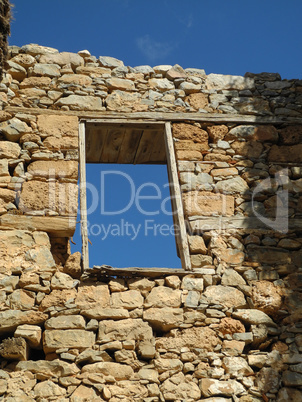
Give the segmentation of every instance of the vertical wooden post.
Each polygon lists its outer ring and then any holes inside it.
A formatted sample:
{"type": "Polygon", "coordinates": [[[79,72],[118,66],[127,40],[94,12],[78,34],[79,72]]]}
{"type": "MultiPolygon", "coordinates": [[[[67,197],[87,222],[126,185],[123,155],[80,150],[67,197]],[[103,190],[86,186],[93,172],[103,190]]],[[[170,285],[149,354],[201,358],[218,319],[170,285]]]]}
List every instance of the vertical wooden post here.
{"type": "Polygon", "coordinates": [[[183,268],[187,270],[192,270],[186,230],[185,224],[183,207],[182,203],[180,186],[179,185],[177,169],[171,127],[171,123],[165,123],[165,140],[167,161],[168,169],[168,173],[170,185],[170,189],[172,202],[172,206],[173,214],[175,214],[176,219],[174,219],[175,224],[178,225],[178,232],[176,236],[178,247],[183,268]]]}
{"type": "Polygon", "coordinates": [[[83,266],[84,270],[89,269],[89,259],[88,244],[87,221],[87,209],[86,186],[86,158],[85,135],[85,122],[80,120],[79,127],[79,151],[80,173],[80,212],[81,226],[82,248],[82,252],[83,266]]]}

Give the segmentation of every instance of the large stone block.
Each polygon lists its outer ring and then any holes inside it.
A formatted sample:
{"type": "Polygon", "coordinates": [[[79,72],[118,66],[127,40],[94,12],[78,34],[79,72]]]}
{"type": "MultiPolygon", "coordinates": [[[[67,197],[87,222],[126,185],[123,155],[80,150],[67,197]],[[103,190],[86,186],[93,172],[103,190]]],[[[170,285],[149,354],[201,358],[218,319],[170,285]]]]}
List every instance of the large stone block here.
{"type": "Polygon", "coordinates": [[[55,105],[60,106],[68,106],[71,110],[75,110],[84,111],[82,110],[91,111],[100,111],[105,110],[101,98],[88,95],[87,96],[75,95],[69,95],[69,96],[62,98],[59,99],[55,104],[55,105]]]}
{"type": "Polygon", "coordinates": [[[103,283],[93,283],[95,284],[80,286],[78,289],[78,293],[75,301],[76,307],[84,310],[91,309],[96,307],[101,308],[109,306],[110,298],[109,290],[107,285],[103,283]]]}
{"type": "Polygon", "coordinates": [[[36,180],[32,180],[23,184],[19,204],[19,208],[23,213],[32,214],[36,211],[52,211],[64,216],[72,215],[76,215],[77,213],[78,188],[76,184],[70,183],[47,182],[43,182],[36,180]]]}
{"type": "Polygon", "coordinates": [[[13,332],[19,325],[28,324],[28,325],[33,324],[42,324],[48,317],[48,315],[41,312],[31,311],[9,310],[5,310],[7,311],[0,312],[0,334],[4,333],[13,332]]]}
{"type": "Polygon", "coordinates": [[[123,292],[116,292],[112,293],[111,298],[111,303],[112,307],[117,308],[124,308],[130,310],[137,308],[141,308],[143,306],[143,302],[144,300],[139,290],[130,290],[129,291],[123,292]]]}
{"type": "Polygon", "coordinates": [[[19,144],[6,141],[0,141],[0,158],[16,159],[19,157],[21,150],[20,146],[19,144]]]}
{"type": "Polygon", "coordinates": [[[183,310],[179,308],[172,308],[168,307],[166,308],[151,308],[144,311],[143,318],[145,321],[149,322],[152,327],[156,330],[158,330],[166,332],[181,325],[183,322],[183,310]]]}
{"type": "Polygon", "coordinates": [[[177,289],[173,289],[166,287],[162,286],[158,286],[158,287],[153,288],[147,297],[145,302],[145,306],[146,308],[151,307],[172,307],[176,308],[180,307],[181,303],[181,291],[177,289]]]}
{"type": "Polygon", "coordinates": [[[34,325],[29,325],[26,324],[18,326],[14,334],[14,337],[18,338],[19,337],[26,339],[30,346],[34,348],[40,346],[42,334],[42,330],[41,327],[34,325]]]}
{"type": "Polygon", "coordinates": [[[40,63],[51,64],[58,64],[59,66],[63,66],[67,64],[70,64],[73,69],[75,69],[79,66],[85,65],[84,64],[84,60],[82,57],[77,54],[69,52],[63,52],[61,53],[48,53],[42,54],[42,55],[39,61],[40,63]]]}
{"type": "Polygon", "coordinates": [[[302,143],[290,146],[281,146],[273,145],[270,150],[268,156],[268,160],[271,162],[290,162],[301,163],[302,161],[302,143]]]}
{"type": "Polygon", "coordinates": [[[53,136],[59,138],[65,136],[78,136],[78,118],[75,116],[48,115],[37,115],[37,121],[38,131],[42,138],[49,136],[53,136]]]}
{"type": "Polygon", "coordinates": [[[118,341],[133,340],[137,341],[140,340],[151,340],[153,336],[152,329],[149,324],[140,319],[124,319],[117,322],[113,320],[105,320],[100,322],[99,324],[98,343],[106,343],[118,340],[118,341]]]}
{"type": "Polygon", "coordinates": [[[96,373],[101,374],[105,376],[111,376],[115,378],[115,380],[119,381],[126,380],[131,378],[133,374],[133,369],[129,366],[122,364],[111,362],[100,362],[102,363],[97,363],[85,365],[82,370],[82,373],[96,373]]]}
{"type": "Polygon", "coordinates": [[[46,354],[54,352],[58,349],[65,348],[78,348],[80,349],[85,348],[89,348],[93,346],[95,342],[95,334],[92,332],[79,329],[73,330],[45,330],[43,334],[43,349],[46,354]]]}
{"type": "Polygon", "coordinates": [[[25,361],[19,362],[16,366],[16,371],[28,371],[32,373],[37,375],[38,378],[51,378],[55,377],[60,378],[62,377],[73,376],[79,373],[80,369],[74,364],[72,364],[56,359],[57,360],[49,361],[42,360],[34,361],[25,361]]]}
{"type": "Polygon", "coordinates": [[[78,162],[74,161],[35,161],[28,165],[27,171],[35,178],[39,177],[52,178],[63,178],[73,179],[77,180],[78,176],[78,162]]]}
{"type": "Polygon", "coordinates": [[[202,296],[207,299],[209,303],[216,304],[220,304],[225,307],[232,308],[230,307],[238,308],[242,308],[246,306],[246,301],[243,293],[236,288],[226,286],[217,285],[213,286],[208,286],[202,296]]]}
{"type": "Polygon", "coordinates": [[[234,200],[233,196],[208,192],[206,191],[192,191],[183,194],[184,210],[187,215],[191,216],[195,215],[204,216],[218,215],[227,216],[232,216],[234,213],[234,200]]]}

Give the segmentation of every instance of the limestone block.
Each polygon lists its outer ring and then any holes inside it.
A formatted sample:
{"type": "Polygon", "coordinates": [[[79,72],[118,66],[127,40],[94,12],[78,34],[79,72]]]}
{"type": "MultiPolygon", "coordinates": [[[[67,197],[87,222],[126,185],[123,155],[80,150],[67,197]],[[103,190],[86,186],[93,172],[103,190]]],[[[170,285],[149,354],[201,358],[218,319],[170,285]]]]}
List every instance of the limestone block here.
{"type": "Polygon", "coordinates": [[[81,314],[89,318],[99,320],[109,319],[116,320],[125,319],[130,317],[129,312],[127,309],[123,308],[111,308],[107,307],[103,308],[102,306],[95,306],[97,307],[81,310],[81,314]]]}
{"type": "Polygon", "coordinates": [[[77,284],[77,281],[76,281],[68,275],[64,273],[60,272],[56,272],[54,276],[52,277],[51,282],[51,289],[61,289],[59,290],[66,289],[71,289],[75,287],[75,284],[77,284]]]}
{"type": "Polygon", "coordinates": [[[181,291],[177,289],[173,290],[173,289],[162,286],[158,286],[158,287],[153,288],[147,297],[145,302],[145,306],[146,308],[151,307],[172,307],[176,308],[180,307],[181,303],[181,291]]]}
{"type": "Polygon", "coordinates": [[[183,194],[183,198],[185,214],[190,216],[197,215],[204,216],[215,215],[232,216],[234,213],[234,199],[232,196],[228,195],[213,193],[205,191],[190,191],[183,194]]]}
{"type": "Polygon", "coordinates": [[[191,290],[202,291],[204,286],[204,283],[203,278],[196,278],[192,275],[188,275],[183,278],[181,287],[182,289],[191,290]]]}
{"type": "Polygon", "coordinates": [[[223,395],[231,397],[245,392],[245,388],[242,384],[235,380],[222,381],[214,379],[204,378],[200,380],[200,386],[201,392],[203,396],[208,397],[218,395],[223,395]]]}
{"type": "Polygon", "coordinates": [[[129,319],[120,320],[117,326],[117,322],[113,320],[106,320],[100,321],[99,325],[98,342],[105,343],[117,340],[119,341],[132,340],[151,340],[153,336],[152,329],[149,324],[140,319],[133,319],[129,318],[129,319]]]}
{"type": "Polygon", "coordinates": [[[179,350],[183,347],[194,348],[198,348],[203,349],[208,351],[212,351],[217,345],[221,345],[221,341],[216,332],[211,329],[207,327],[191,327],[193,328],[184,329],[177,332],[177,337],[165,337],[157,338],[156,343],[156,349],[175,350],[175,349],[179,350]]]}
{"type": "Polygon", "coordinates": [[[160,92],[165,92],[169,90],[173,90],[174,89],[174,85],[166,78],[150,78],[148,82],[150,88],[153,89],[157,90],[160,92]]]}
{"type": "MultiPolygon", "coordinates": [[[[257,374],[256,383],[260,391],[264,393],[270,392],[273,389],[278,390],[280,382],[280,376],[278,372],[278,371],[273,368],[267,367],[263,367],[257,374]]],[[[288,386],[286,379],[287,377],[286,373],[291,373],[288,371],[284,371],[282,376],[283,384],[286,386],[288,386]]],[[[301,376],[301,380],[299,385],[298,384],[293,384],[291,385],[297,386],[301,385],[302,383],[302,375],[299,376],[301,376]]]]}
{"type": "Polygon", "coordinates": [[[253,371],[249,366],[247,362],[244,358],[240,357],[224,357],[222,366],[225,370],[227,374],[229,373],[232,377],[236,377],[241,375],[245,376],[248,375],[253,374],[253,371]]]}
{"type": "Polygon", "coordinates": [[[192,268],[200,268],[208,265],[212,265],[213,264],[213,260],[212,256],[205,255],[201,254],[195,254],[191,255],[191,260],[192,268]]]}
{"type": "Polygon", "coordinates": [[[146,380],[152,383],[159,383],[158,377],[158,373],[157,371],[152,369],[151,369],[144,368],[140,369],[138,373],[138,377],[142,380],[146,380]]]}
{"type": "Polygon", "coordinates": [[[230,130],[227,136],[228,139],[236,139],[240,138],[250,140],[257,140],[263,142],[267,141],[270,142],[277,142],[279,137],[277,129],[271,125],[264,126],[260,125],[241,125],[235,127],[230,130]]]}
{"type": "Polygon", "coordinates": [[[223,140],[226,135],[228,132],[228,127],[224,125],[215,125],[211,126],[208,126],[207,129],[209,136],[211,142],[215,143],[219,140],[223,140]]]}
{"type": "Polygon", "coordinates": [[[78,118],[75,116],[48,115],[37,115],[37,121],[38,131],[42,138],[49,136],[53,136],[58,138],[66,136],[74,136],[74,137],[78,136],[78,118]]]}
{"type": "Polygon", "coordinates": [[[69,275],[73,278],[79,279],[82,273],[81,257],[81,253],[79,252],[75,252],[69,256],[64,266],[63,272],[69,275]]]}
{"type": "Polygon", "coordinates": [[[217,304],[221,304],[225,307],[242,308],[246,306],[246,301],[243,293],[236,288],[226,286],[216,285],[214,286],[209,286],[204,290],[203,296],[207,299],[209,303],[217,304]]]}
{"type": "Polygon", "coordinates": [[[48,315],[40,312],[34,311],[7,310],[0,313],[0,333],[13,332],[19,325],[26,324],[30,325],[31,324],[42,324],[48,317],[48,315]]]}
{"type": "Polygon", "coordinates": [[[128,310],[132,310],[133,309],[142,307],[144,299],[143,298],[141,294],[138,290],[128,290],[130,291],[122,292],[116,292],[112,293],[111,297],[111,301],[110,303],[112,307],[117,308],[124,308],[128,310]]]}
{"type": "Polygon", "coordinates": [[[105,307],[109,306],[110,296],[108,287],[109,286],[105,284],[100,282],[98,283],[94,283],[88,286],[84,285],[79,287],[77,296],[75,301],[76,307],[84,310],[91,309],[97,307],[105,307]]]}
{"type": "Polygon", "coordinates": [[[150,359],[154,358],[156,354],[156,350],[154,345],[153,342],[147,341],[142,341],[138,343],[137,350],[138,355],[143,359],[150,359]]]}
{"type": "Polygon", "coordinates": [[[27,361],[19,362],[16,366],[16,371],[28,371],[32,373],[37,375],[38,378],[51,378],[56,377],[58,378],[70,376],[74,376],[79,373],[80,369],[73,363],[69,363],[56,359],[57,360],[49,361],[42,360],[34,361],[27,361]]]}
{"type": "Polygon", "coordinates": [[[14,79],[20,82],[27,76],[27,72],[25,68],[18,64],[10,60],[8,60],[7,63],[6,73],[10,74],[12,77],[14,79]]]}
{"type": "Polygon", "coordinates": [[[165,279],[165,285],[173,289],[179,289],[180,287],[181,282],[180,278],[176,275],[170,275],[172,276],[167,276],[165,279]]]}
{"type": "Polygon", "coordinates": [[[19,157],[21,150],[20,146],[19,144],[6,141],[0,141],[0,158],[16,159],[19,157]]]}
{"type": "Polygon", "coordinates": [[[173,308],[169,307],[159,308],[152,307],[144,311],[143,316],[144,320],[150,323],[151,327],[157,330],[166,332],[181,325],[183,321],[183,310],[179,308],[173,308]]]}
{"type": "Polygon", "coordinates": [[[29,44],[21,47],[22,51],[27,54],[34,56],[42,54],[51,53],[58,53],[58,50],[54,48],[49,47],[41,46],[37,44],[29,44]]]}
{"type": "Polygon", "coordinates": [[[100,56],[98,59],[100,65],[104,67],[107,67],[111,69],[124,66],[124,65],[123,61],[117,59],[109,56],[100,56]]]}
{"type": "Polygon", "coordinates": [[[20,337],[26,339],[26,340],[31,347],[36,348],[34,347],[39,347],[41,343],[42,331],[41,327],[34,325],[29,325],[25,324],[17,327],[16,332],[15,330],[14,337],[16,338],[20,337]]]}
{"type": "Polygon", "coordinates": [[[248,255],[248,260],[251,261],[269,265],[276,264],[291,264],[291,255],[286,250],[275,247],[267,247],[255,246],[247,251],[248,255]]]}
{"type": "Polygon", "coordinates": [[[228,89],[242,90],[253,89],[255,85],[253,78],[245,78],[247,77],[229,75],[213,74],[213,73],[206,76],[206,81],[205,81],[207,89],[218,89],[223,90],[221,89],[230,90],[228,89]]]}
{"type": "Polygon", "coordinates": [[[125,92],[118,90],[114,90],[111,94],[107,96],[106,100],[107,110],[112,111],[118,111],[122,109],[123,110],[126,108],[133,108],[140,104],[141,96],[139,93],[131,93],[125,92]]]}
{"type": "Polygon", "coordinates": [[[129,366],[122,364],[111,362],[102,362],[100,363],[88,364],[83,367],[82,369],[82,373],[94,373],[101,374],[105,376],[112,376],[117,381],[127,380],[131,378],[133,374],[133,369],[129,366]]]}
{"type": "Polygon", "coordinates": [[[75,73],[80,74],[88,75],[93,78],[97,77],[101,77],[104,74],[111,74],[111,72],[110,68],[101,67],[87,66],[78,66],[75,73]]]}
{"type": "Polygon", "coordinates": [[[125,79],[114,77],[112,77],[108,79],[107,78],[106,83],[110,91],[115,90],[129,91],[133,91],[135,90],[135,86],[133,81],[125,79]]]}
{"type": "Polygon", "coordinates": [[[48,90],[50,86],[51,82],[51,78],[49,77],[27,77],[29,78],[25,78],[20,84],[20,88],[22,89],[29,88],[37,87],[35,88],[40,88],[46,90],[48,90]]]}
{"type": "Polygon", "coordinates": [[[67,391],[66,390],[66,389],[59,386],[53,382],[49,380],[48,381],[44,381],[37,384],[34,388],[34,393],[35,397],[40,398],[46,398],[61,397],[65,395],[67,391]]]}
{"type": "Polygon", "coordinates": [[[191,400],[195,401],[200,400],[201,392],[198,386],[195,382],[189,380],[185,377],[183,373],[179,373],[174,375],[163,382],[163,384],[159,387],[166,401],[167,400],[191,400]]]}
{"type": "Polygon", "coordinates": [[[198,109],[204,109],[208,104],[208,95],[201,93],[190,93],[185,99],[186,102],[194,109],[198,111],[198,109]]]}
{"type": "Polygon", "coordinates": [[[38,211],[53,211],[58,213],[61,215],[76,215],[77,211],[78,188],[76,184],[71,183],[43,182],[36,180],[32,180],[23,184],[20,197],[19,208],[22,212],[29,214],[38,211]]]}
{"type": "Polygon", "coordinates": [[[128,285],[130,290],[149,291],[151,291],[154,286],[155,286],[155,282],[147,278],[142,278],[136,279],[138,278],[134,278],[129,280],[128,281],[128,285]]]}
{"type": "Polygon", "coordinates": [[[78,163],[75,161],[36,161],[29,164],[27,170],[34,178],[41,177],[50,178],[63,178],[78,179],[78,163]]]}
{"type": "Polygon", "coordinates": [[[13,291],[19,283],[18,276],[12,276],[4,275],[0,275],[0,289],[7,292],[13,292],[13,291]]]}
{"type": "Polygon", "coordinates": [[[76,297],[77,293],[75,289],[65,289],[63,290],[53,290],[49,295],[45,295],[40,305],[40,311],[44,311],[52,306],[63,307],[67,301],[68,300],[74,300],[76,297]]]}
{"type": "Polygon", "coordinates": [[[229,334],[233,335],[235,333],[243,333],[245,332],[245,328],[241,321],[237,320],[234,319],[229,317],[226,317],[221,320],[219,325],[218,326],[219,332],[225,335],[225,334],[229,334]]]}
{"type": "Polygon", "coordinates": [[[62,98],[55,102],[56,107],[57,106],[68,106],[71,110],[88,111],[100,111],[105,110],[101,98],[88,95],[87,96],[75,95],[69,95],[69,96],[62,98]]]}
{"type": "Polygon", "coordinates": [[[235,312],[233,312],[232,316],[240,320],[249,324],[253,324],[257,325],[264,324],[268,326],[276,327],[276,325],[272,319],[266,314],[263,312],[259,310],[253,309],[247,310],[249,309],[242,309],[235,312]]]}
{"type": "Polygon", "coordinates": [[[297,389],[284,387],[279,390],[278,396],[277,398],[278,402],[286,402],[293,401],[291,402],[302,400],[302,391],[301,391],[297,389]]]}
{"type": "Polygon", "coordinates": [[[175,359],[177,358],[172,359],[156,358],[158,359],[154,359],[154,365],[157,370],[160,374],[166,371],[168,371],[171,373],[176,373],[181,371],[183,367],[183,364],[180,359],[175,359]]]}
{"type": "Polygon", "coordinates": [[[246,193],[249,189],[249,188],[246,182],[240,177],[238,176],[233,178],[219,181],[216,185],[215,188],[216,190],[225,194],[246,193]]]}
{"type": "Polygon", "coordinates": [[[43,63],[48,64],[58,64],[59,66],[63,66],[69,63],[74,70],[79,66],[85,65],[84,64],[84,59],[80,56],[77,54],[69,52],[63,52],[61,53],[46,53],[41,55],[39,62],[43,64],[43,63]]]}
{"type": "Polygon", "coordinates": [[[259,158],[263,150],[263,146],[260,142],[254,141],[243,142],[241,141],[234,141],[231,145],[232,149],[234,150],[236,154],[244,156],[248,158],[259,158]]]}
{"type": "Polygon", "coordinates": [[[282,299],[280,290],[272,283],[268,281],[257,281],[253,283],[252,298],[255,308],[262,311],[267,314],[271,315],[278,314],[278,313],[282,306],[282,299]]]}
{"type": "Polygon", "coordinates": [[[21,338],[7,338],[9,339],[4,339],[0,345],[0,354],[4,359],[11,360],[16,360],[23,361],[28,359],[29,350],[26,342],[25,339],[21,338]]]}
{"type": "MultiPolygon", "coordinates": [[[[221,280],[221,284],[224,286],[231,286],[246,285],[246,283],[242,276],[232,268],[227,268],[229,269],[226,269],[223,275],[221,280]]],[[[238,254],[237,256],[237,262],[238,260],[238,254]]]]}
{"type": "Polygon", "coordinates": [[[65,74],[58,79],[57,83],[72,84],[82,86],[90,86],[92,83],[92,79],[86,75],[83,75],[79,73],[77,74],[65,74]]]}
{"type": "Polygon", "coordinates": [[[45,329],[51,330],[52,329],[85,329],[86,325],[85,320],[82,316],[78,315],[62,315],[57,317],[53,317],[49,319],[45,322],[45,329]]]}
{"type": "Polygon", "coordinates": [[[245,346],[245,342],[241,341],[233,340],[232,341],[224,340],[222,346],[222,351],[228,354],[229,355],[241,355],[243,352],[245,346]]]}
{"type": "Polygon", "coordinates": [[[173,137],[180,140],[191,140],[195,142],[195,143],[199,143],[203,145],[203,149],[206,150],[209,148],[208,145],[208,133],[200,128],[191,124],[181,123],[174,123],[172,127],[172,129],[173,137]]]}
{"type": "Polygon", "coordinates": [[[13,293],[8,296],[8,302],[9,306],[11,309],[20,310],[30,310],[34,307],[35,301],[35,293],[21,289],[16,289],[18,290],[13,291],[13,293]]]}
{"type": "Polygon", "coordinates": [[[0,124],[0,129],[3,134],[8,141],[17,142],[23,134],[24,134],[28,133],[32,131],[32,128],[30,127],[24,122],[17,118],[13,118],[9,120],[1,123],[0,124]]]}
{"type": "Polygon", "coordinates": [[[33,74],[37,75],[35,76],[40,76],[48,78],[51,78],[60,77],[61,73],[60,74],[60,69],[58,64],[48,63],[37,63],[39,64],[35,64],[33,68],[33,74]]]}
{"type": "MultiPolygon", "coordinates": [[[[55,151],[62,151],[66,150],[69,151],[74,149],[78,150],[78,138],[76,137],[71,137],[67,136],[63,138],[57,138],[53,136],[48,136],[43,142],[43,146],[45,146],[48,150],[55,151]]],[[[45,153],[36,152],[38,153],[33,153],[32,158],[32,160],[42,159],[43,161],[45,158],[45,153]]]]}
{"type": "Polygon", "coordinates": [[[86,401],[84,400],[90,401],[94,401],[99,399],[99,397],[98,397],[95,389],[91,387],[88,387],[82,384],[78,387],[75,390],[72,394],[70,398],[70,401],[73,402],[86,401]]]}
{"type": "Polygon", "coordinates": [[[43,334],[43,349],[46,354],[54,352],[58,349],[63,348],[88,348],[93,346],[95,342],[95,334],[92,332],[79,329],[70,330],[45,330],[43,334]]]}

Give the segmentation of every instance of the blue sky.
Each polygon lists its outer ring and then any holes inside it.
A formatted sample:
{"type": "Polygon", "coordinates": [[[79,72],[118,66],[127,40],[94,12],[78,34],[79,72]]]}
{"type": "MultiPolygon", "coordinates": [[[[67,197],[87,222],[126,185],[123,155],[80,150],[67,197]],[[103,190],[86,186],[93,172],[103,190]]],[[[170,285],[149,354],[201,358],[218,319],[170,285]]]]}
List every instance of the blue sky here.
{"type": "Polygon", "coordinates": [[[54,47],[62,51],[76,52],[87,48],[94,56],[107,55],[122,59],[125,64],[133,67],[139,65],[178,64],[184,67],[204,68],[207,74],[212,73],[243,75],[248,71],[255,72],[279,72],[283,78],[301,78],[302,54],[301,50],[302,28],[301,20],[302,10],[302,0],[255,0],[251,1],[241,0],[150,0],[12,0],[15,5],[10,43],[18,45],[29,43],[37,43],[54,47]]]}
{"type": "MultiPolygon", "coordinates": [[[[301,50],[302,28],[301,20],[302,8],[302,0],[275,1],[263,0],[246,1],[242,0],[185,0],[85,0],[14,0],[13,21],[11,27],[10,44],[20,46],[31,43],[54,47],[61,51],[77,52],[86,49],[96,56],[112,56],[122,60],[127,66],[170,64],[178,64],[184,67],[204,68],[207,74],[212,73],[243,75],[247,72],[279,72],[284,79],[301,78],[302,54],[301,50]]],[[[94,233],[100,232],[98,236],[90,234],[92,243],[90,259],[93,265],[107,264],[115,266],[154,266],[181,267],[175,252],[175,242],[173,236],[151,236],[151,229],[145,237],[142,228],[136,240],[131,240],[131,235],[104,237],[110,226],[121,222],[121,217],[105,216],[100,217],[99,205],[90,223],[104,226],[95,227],[94,233]]],[[[161,190],[168,179],[164,167],[152,167],[137,174],[137,167],[127,166],[126,173],[133,177],[136,191],[144,181],[152,181],[156,176],[156,182],[161,190]]],[[[111,176],[120,192],[113,194],[108,191],[110,206],[117,209],[118,205],[112,204],[112,200],[119,200],[122,190],[126,195],[129,190],[129,183],[123,176],[111,176]]],[[[100,171],[88,169],[88,177],[98,189],[100,185],[100,171]]],[[[135,205],[130,208],[129,222],[137,228],[140,222],[134,213],[135,205]]],[[[163,224],[166,214],[143,217],[144,222],[150,219],[163,224]]],[[[142,207],[156,210],[159,204],[147,204],[151,201],[142,200],[142,207]]],[[[80,246],[79,233],[73,237],[77,244],[73,249],[74,252],[80,246]]],[[[144,194],[154,195],[154,187],[144,188],[144,194]]],[[[166,197],[163,191],[161,200],[155,201],[159,203],[166,197]]],[[[170,216],[168,226],[172,223],[170,216]]]]}

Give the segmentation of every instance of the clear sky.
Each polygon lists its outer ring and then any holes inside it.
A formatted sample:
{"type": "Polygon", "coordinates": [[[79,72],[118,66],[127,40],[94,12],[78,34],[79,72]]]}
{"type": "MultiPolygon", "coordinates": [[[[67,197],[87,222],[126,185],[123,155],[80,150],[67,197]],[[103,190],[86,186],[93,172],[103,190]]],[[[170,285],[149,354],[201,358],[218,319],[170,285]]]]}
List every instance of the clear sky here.
{"type": "MultiPolygon", "coordinates": [[[[247,72],[279,72],[284,79],[302,78],[302,54],[301,50],[302,36],[302,0],[256,0],[252,1],[238,0],[88,0],[13,0],[14,5],[10,44],[20,46],[30,43],[35,43],[56,48],[60,51],[77,52],[86,48],[95,56],[112,56],[124,61],[125,65],[134,67],[140,65],[178,64],[184,67],[204,68],[207,74],[212,73],[243,75],[247,72]]],[[[128,226],[128,235],[119,236],[115,235],[105,237],[110,225],[118,225],[126,231],[126,226],[121,224],[121,216],[100,216],[99,204],[90,224],[98,224],[90,235],[92,243],[91,263],[96,265],[107,264],[115,266],[160,266],[181,267],[175,252],[175,242],[173,236],[151,236],[152,229],[145,235],[142,228],[136,239],[131,239],[133,234],[128,226]]],[[[134,179],[135,193],[144,182],[151,181],[156,177],[156,182],[161,190],[167,180],[165,167],[145,171],[137,176],[135,167],[129,165],[124,173],[134,179]]],[[[124,206],[112,204],[112,200],[119,200],[121,192],[127,193],[130,185],[125,176],[119,175],[111,175],[111,180],[115,181],[120,193],[110,194],[107,190],[107,195],[111,197],[108,206],[117,210],[124,206]]],[[[96,188],[100,187],[100,172],[88,168],[88,178],[96,188]]],[[[156,210],[159,204],[149,204],[149,200],[141,200],[140,206],[145,210],[156,210]]],[[[154,219],[163,225],[165,215],[143,216],[143,222],[154,219]]],[[[122,217],[137,229],[140,221],[132,214],[128,218],[122,217]]],[[[142,194],[155,195],[154,187],[144,188],[142,194]]],[[[78,232],[74,238],[77,244],[72,251],[79,247],[80,242],[78,232]]],[[[163,189],[159,203],[163,201],[166,196],[163,189]]],[[[137,211],[137,206],[133,202],[129,209],[137,211]]],[[[171,225],[171,216],[166,224],[171,225]]]]}
{"type": "Polygon", "coordinates": [[[37,43],[54,47],[61,51],[76,52],[87,48],[94,56],[106,55],[122,59],[125,64],[133,67],[139,65],[178,64],[184,67],[204,68],[207,74],[212,73],[243,75],[247,72],[279,72],[283,78],[301,78],[302,54],[301,50],[302,34],[302,0],[294,0],[161,0],[12,0],[15,5],[10,43],[20,46],[29,43],[37,43]]]}

